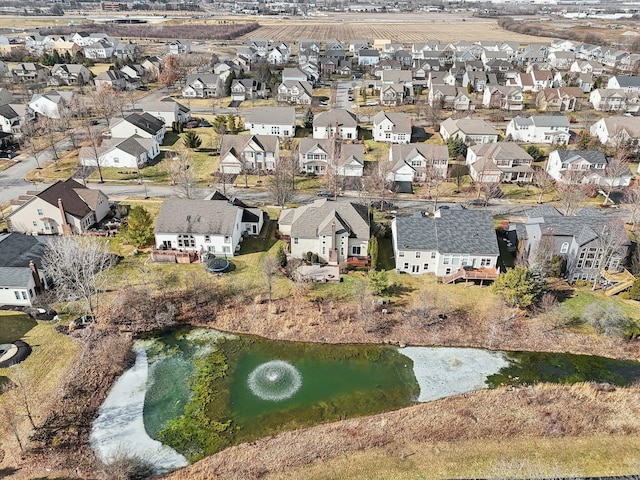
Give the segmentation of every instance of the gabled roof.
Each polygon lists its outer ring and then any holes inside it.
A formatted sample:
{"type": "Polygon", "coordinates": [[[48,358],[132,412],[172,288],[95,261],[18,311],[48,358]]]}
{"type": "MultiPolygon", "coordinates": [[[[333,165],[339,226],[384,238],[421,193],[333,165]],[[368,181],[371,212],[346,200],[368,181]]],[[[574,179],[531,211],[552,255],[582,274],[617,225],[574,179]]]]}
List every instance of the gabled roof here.
{"type": "Polygon", "coordinates": [[[397,144],[391,145],[390,152],[390,161],[394,162],[393,171],[395,171],[409,160],[419,156],[423,157],[426,161],[435,160],[448,160],[449,156],[447,146],[423,143],[411,143],[409,144],[397,144]]]}
{"type": "Polygon", "coordinates": [[[640,138],[640,117],[612,116],[614,117],[609,117],[599,120],[604,122],[609,137],[612,137],[624,130],[633,138],[640,138]]]}
{"type": "MultiPolygon", "coordinates": [[[[127,122],[132,125],[151,135],[155,135],[159,132],[164,128],[164,121],[159,119],[148,113],[139,114],[135,113],[129,115],[121,120],[127,122]]],[[[117,121],[114,125],[121,123],[117,121]]]]}
{"type": "Polygon", "coordinates": [[[498,142],[494,143],[489,143],[477,144],[469,147],[469,149],[475,153],[479,157],[495,160],[511,160],[515,159],[520,160],[524,159],[529,160],[534,160],[531,156],[515,142],[498,142]]]}
{"type": "Polygon", "coordinates": [[[441,124],[449,134],[453,134],[459,131],[467,135],[498,135],[498,132],[493,127],[482,120],[468,117],[455,120],[454,118],[449,117],[441,124]]]}
{"type": "Polygon", "coordinates": [[[380,124],[386,119],[390,121],[393,125],[392,130],[394,132],[407,133],[411,133],[412,126],[411,125],[411,119],[410,115],[405,113],[399,112],[385,112],[384,110],[379,112],[375,115],[373,120],[374,126],[380,124]]]}
{"type": "MultiPolygon", "coordinates": [[[[8,233],[4,234],[0,234],[0,267],[28,267],[30,259],[33,260],[37,267],[41,268],[41,258],[46,247],[46,241],[43,237],[28,235],[17,233],[8,233]]],[[[6,280],[4,278],[1,283],[6,284],[6,280]]]]}
{"type": "MultiPolygon", "coordinates": [[[[58,207],[58,199],[62,200],[66,213],[80,219],[84,218],[95,209],[97,205],[97,201],[100,191],[90,189],[70,178],[64,181],[59,181],[34,196],[54,206],[58,207]]],[[[14,211],[11,215],[20,209],[14,211]]]]}
{"type": "Polygon", "coordinates": [[[250,143],[255,143],[257,147],[266,152],[277,152],[279,145],[278,137],[270,135],[235,135],[225,134],[222,139],[220,150],[220,158],[224,157],[228,152],[232,152],[236,157],[247,148],[250,143]]]}
{"type": "Polygon", "coordinates": [[[491,212],[484,210],[466,210],[450,209],[448,210],[440,210],[440,217],[430,217],[420,213],[407,217],[397,217],[395,221],[397,242],[396,249],[401,250],[429,250],[443,253],[478,255],[499,255],[499,250],[491,212]]]}
{"type": "Polygon", "coordinates": [[[346,127],[357,127],[357,120],[355,114],[345,109],[333,109],[328,111],[324,111],[315,116],[313,122],[313,127],[321,127],[334,126],[336,125],[346,127]]]}
{"type": "Polygon", "coordinates": [[[295,107],[259,107],[251,110],[247,113],[247,122],[259,124],[272,125],[272,124],[279,125],[295,125],[296,121],[295,107]]]}
{"type": "Polygon", "coordinates": [[[127,76],[119,70],[108,70],[103,72],[102,72],[95,77],[95,80],[102,81],[109,81],[126,80],[127,76]]]}
{"type": "Polygon", "coordinates": [[[19,116],[15,111],[9,104],[4,104],[6,105],[0,105],[0,117],[2,117],[10,120],[19,117],[19,116]]]}
{"type": "Polygon", "coordinates": [[[570,124],[566,116],[561,115],[555,116],[552,115],[548,116],[534,116],[526,118],[524,117],[516,117],[512,120],[515,125],[524,126],[522,127],[530,126],[543,128],[556,127],[564,127],[569,128],[570,124]]]}
{"type": "Polygon", "coordinates": [[[585,161],[591,164],[606,164],[607,162],[606,158],[603,152],[591,150],[556,150],[558,156],[562,163],[572,163],[585,161]]]}
{"type": "Polygon", "coordinates": [[[334,202],[328,199],[319,199],[310,204],[293,209],[287,209],[282,212],[278,221],[279,225],[291,225],[291,237],[308,238],[316,239],[321,235],[331,235],[331,223],[334,222],[342,228],[349,231],[351,237],[369,239],[370,229],[368,219],[370,215],[366,206],[349,202],[334,202]]]}
{"type": "Polygon", "coordinates": [[[200,200],[178,199],[165,199],[159,212],[154,233],[158,234],[165,233],[182,233],[209,234],[231,236],[234,232],[238,215],[242,208],[231,204],[224,200],[200,200]]]}

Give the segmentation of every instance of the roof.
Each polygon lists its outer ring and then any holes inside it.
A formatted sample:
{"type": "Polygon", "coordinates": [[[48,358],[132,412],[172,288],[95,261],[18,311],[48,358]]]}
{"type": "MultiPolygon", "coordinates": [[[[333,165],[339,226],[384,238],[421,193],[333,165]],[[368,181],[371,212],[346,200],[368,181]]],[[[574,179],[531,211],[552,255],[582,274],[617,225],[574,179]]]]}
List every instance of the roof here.
{"type": "Polygon", "coordinates": [[[324,127],[337,125],[347,127],[357,127],[357,120],[355,114],[345,109],[333,109],[328,111],[324,111],[318,114],[314,117],[313,124],[314,127],[324,127]]]}
{"type": "Polygon", "coordinates": [[[159,132],[164,128],[164,121],[159,119],[152,115],[148,113],[139,114],[133,113],[121,120],[125,121],[147,133],[152,135],[156,135],[159,132]]]}
{"type": "Polygon", "coordinates": [[[282,210],[278,223],[282,225],[291,225],[291,237],[308,238],[317,238],[321,235],[330,235],[333,221],[336,226],[336,234],[348,229],[351,237],[369,239],[370,229],[368,220],[369,214],[366,206],[349,202],[335,202],[329,199],[319,199],[310,204],[293,209],[282,210]]]}
{"type": "Polygon", "coordinates": [[[263,124],[290,125],[295,125],[296,121],[295,107],[259,107],[251,110],[246,114],[249,123],[263,124]]]}
{"type": "Polygon", "coordinates": [[[4,104],[6,105],[0,105],[0,116],[5,118],[8,119],[13,119],[19,116],[9,104],[4,104]]]}
{"type": "Polygon", "coordinates": [[[420,213],[407,217],[396,217],[395,222],[397,244],[396,248],[400,250],[406,249],[413,250],[434,250],[443,253],[453,253],[475,255],[499,255],[499,250],[491,212],[487,210],[466,210],[451,209],[447,210],[440,210],[440,217],[430,217],[420,213]]]}
{"type": "Polygon", "coordinates": [[[556,150],[558,156],[562,163],[571,163],[575,162],[586,161],[591,164],[606,164],[607,162],[606,158],[603,152],[591,150],[556,150]]]}
{"type": "Polygon", "coordinates": [[[524,117],[516,117],[512,120],[515,125],[526,126],[531,126],[543,128],[558,127],[564,127],[569,128],[570,124],[566,116],[559,115],[557,116],[534,116],[526,118],[524,117]]]}
{"type": "Polygon", "coordinates": [[[449,134],[453,134],[458,131],[462,132],[466,135],[498,135],[498,132],[491,126],[482,120],[468,117],[455,120],[454,118],[449,117],[441,124],[449,134]]]}
{"type": "Polygon", "coordinates": [[[101,192],[97,190],[90,189],[70,178],[65,181],[59,181],[39,193],[35,196],[54,206],[58,206],[58,199],[62,200],[64,207],[66,213],[80,219],[85,217],[94,210],[97,205],[97,199],[101,192]]]}
{"type": "MultiPolygon", "coordinates": [[[[344,165],[354,159],[359,164],[364,165],[364,146],[361,144],[353,144],[337,142],[337,150],[339,154],[336,164],[337,166],[344,165]]],[[[327,155],[331,154],[333,139],[316,139],[307,137],[300,139],[299,148],[300,153],[304,154],[316,148],[316,147],[322,149],[327,155]]]]}
{"type": "Polygon", "coordinates": [[[524,149],[514,142],[497,142],[495,143],[488,143],[478,144],[468,147],[479,157],[483,157],[494,160],[510,160],[514,159],[521,160],[523,159],[534,160],[524,149]]]}
{"type": "Polygon", "coordinates": [[[0,234],[0,267],[28,267],[30,260],[33,260],[37,267],[41,268],[41,258],[44,253],[46,245],[46,239],[39,236],[26,235],[19,233],[8,233],[6,234],[0,234]]]}
{"type": "Polygon", "coordinates": [[[418,156],[424,157],[426,161],[433,160],[448,160],[449,157],[447,145],[439,145],[423,143],[411,143],[409,144],[397,144],[391,145],[390,152],[390,160],[394,162],[393,171],[397,170],[399,168],[408,160],[418,156]]]}
{"type": "Polygon", "coordinates": [[[405,113],[399,112],[385,112],[384,110],[379,112],[375,115],[373,120],[374,126],[383,122],[385,118],[389,120],[393,125],[392,132],[400,132],[411,133],[412,128],[410,115],[405,113]]]}
{"type": "Polygon", "coordinates": [[[614,116],[599,120],[604,122],[609,136],[610,137],[617,135],[620,131],[624,130],[632,137],[640,137],[640,117],[614,116]]]}
{"type": "Polygon", "coordinates": [[[154,233],[192,233],[197,234],[232,235],[234,232],[238,215],[243,209],[224,200],[201,200],[179,199],[165,199],[162,205],[156,223],[154,233]]]}
{"type": "Polygon", "coordinates": [[[278,137],[269,135],[238,135],[224,134],[222,140],[220,151],[221,158],[229,152],[232,152],[236,157],[252,142],[256,144],[256,146],[266,152],[277,152],[279,147],[279,142],[278,137]]]}
{"type": "Polygon", "coordinates": [[[623,88],[636,87],[640,87],[640,76],[636,75],[628,76],[617,75],[615,78],[622,89],[623,88]]]}

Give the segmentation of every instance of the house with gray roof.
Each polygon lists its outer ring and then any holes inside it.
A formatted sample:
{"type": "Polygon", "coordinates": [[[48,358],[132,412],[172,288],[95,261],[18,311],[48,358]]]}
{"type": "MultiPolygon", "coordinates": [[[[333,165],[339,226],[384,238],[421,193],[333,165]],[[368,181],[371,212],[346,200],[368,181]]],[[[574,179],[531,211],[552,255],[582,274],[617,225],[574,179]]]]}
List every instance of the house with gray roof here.
{"type": "Polygon", "coordinates": [[[301,138],[299,145],[299,165],[301,171],[309,174],[324,175],[330,172],[339,177],[362,177],[364,166],[364,148],[362,144],[357,144],[343,143],[334,138],[325,139],[301,138]]]}
{"type": "Polygon", "coordinates": [[[355,114],[345,109],[333,109],[321,112],[314,116],[313,123],[313,139],[325,139],[334,136],[342,140],[353,140],[357,139],[357,134],[358,122],[355,114]]]}
{"type": "Polygon", "coordinates": [[[586,208],[578,212],[573,216],[565,216],[549,204],[529,211],[524,225],[526,234],[523,243],[523,249],[531,265],[539,264],[555,256],[560,256],[563,261],[562,274],[570,281],[583,281],[592,282],[599,278],[600,269],[616,271],[621,269],[631,243],[624,227],[622,220],[613,213],[586,208]]]}
{"type": "Polygon", "coordinates": [[[12,211],[6,217],[9,223],[11,232],[27,233],[41,235],[74,235],[81,234],[95,224],[105,218],[110,209],[107,195],[99,190],[87,188],[73,179],[59,181],[39,192],[29,192],[25,195],[20,197],[11,204],[12,211]]]}
{"type": "Polygon", "coordinates": [[[633,175],[628,167],[624,172],[618,171],[611,173],[607,170],[608,160],[602,151],[588,150],[555,150],[550,152],[548,161],[546,165],[546,170],[553,179],[562,183],[579,183],[592,184],[603,186],[624,187],[629,186],[633,175]]]}
{"type": "Polygon", "coordinates": [[[245,125],[249,128],[251,135],[274,135],[280,137],[294,137],[296,125],[296,113],[294,107],[258,107],[250,110],[245,117],[245,125]]]}
{"type": "Polygon", "coordinates": [[[301,105],[310,105],[313,97],[312,88],[311,84],[305,80],[306,81],[290,80],[285,80],[277,87],[277,102],[301,105]]]}
{"type": "Polygon", "coordinates": [[[388,160],[393,166],[391,167],[388,180],[396,182],[422,182],[435,176],[446,178],[449,155],[446,145],[439,145],[423,143],[404,144],[392,145],[389,150],[389,156],[388,160]]]}
{"type": "Polygon", "coordinates": [[[129,84],[128,77],[122,72],[118,70],[108,70],[98,74],[94,79],[94,83],[97,90],[107,87],[108,88],[112,88],[118,91],[125,90],[129,84]]]}
{"type": "Polygon", "coordinates": [[[53,119],[58,119],[61,117],[63,109],[70,108],[74,94],[74,91],[51,91],[43,94],[34,94],[28,104],[29,108],[38,114],[53,119]]]}
{"type": "Polygon", "coordinates": [[[170,127],[175,122],[185,123],[191,119],[191,111],[188,107],[168,97],[158,101],[145,101],[138,104],[138,105],[144,112],[164,121],[165,127],[170,127]]]}
{"type": "Polygon", "coordinates": [[[5,233],[0,235],[0,306],[32,306],[38,294],[42,293],[51,286],[51,280],[47,278],[42,269],[41,259],[46,247],[46,239],[42,237],[17,233],[5,233]]]}
{"type": "Polygon", "coordinates": [[[470,175],[474,181],[490,183],[507,182],[521,182],[528,183],[532,182],[534,171],[532,167],[533,158],[515,142],[498,142],[486,144],[476,144],[467,149],[466,163],[469,167],[470,175]]]}
{"type": "Polygon", "coordinates": [[[386,112],[382,110],[375,115],[373,121],[373,140],[378,141],[392,143],[409,143],[411,139],[412,127],[412,120],[409,114],[401,112],[386,112]]]}
{"type": "Polygon", "coordinates": [[[81,86],[86,85],[90,82],[92,75],[88,68],[83,65],[77,64],[55,64],[51,70],[51,76],[48,81],[48,84],[52,86],[60,86],[64,85],[69,86],[81,86]]]}
{"type": "Polygon", "coordinates": [[[226,199],[214,200],[165,199],[159,212],[154,231],[156,248],[160,250],[173,250],[188,251],[211,254],[219,256],[233,257],[239,250],[243,235],[258,235],[264,222],[263,212],[259,209],[245,207],[231,202],[226,199]]]}
{"type": "Polygon", "coordinates": [[[370,234],[370,220],[368,208],[360,204],[349,202],[336,202],[329,199],[319,199],[312,203],[296,208],[286,209],[281,212],[278,222],[278,228],[281,234],[289,239],[291,256],[298,258],[305,258],[307,251],[317,254],[320,261],[335,265],[345,261],[352,257],[363,259],[367,257],[370,234]]]}
{"type": "Polygon", "coordinates": [[[431,273],[440,278],[462,278],[466,275],[481,280],[493,280],[497,276],[499,249],[491,212],[487,210],[441,209],[430,215],[420,212],[411,216],[393,218],[391,225],[396,271],[413,274],[431,273]]]}
{"type": "Polygon", "coordinates": [[[101,145],[96,147],[90,146],[81,147],[78,156],[80,164],[86,166],[93,166],[123,168],[142,168],[151,160],[158,156],[160,152],[159,144],[155,138],[144,138],[138,135],[134,135],[126,139],[118,138],[104,139],[101,145]]]}
{"type": "Polygon", "coordinates": [[[224,87],[224,83],[219,74],[205,73],[200,74],[191,74],[186,76],[184,86],[181,92],[182,97],[187,98],[208,98],[222,96],[224,87]]]}
{"type": "Polygon", "coordinates": [[[570,126],[568,117],[561,115],[555,116],[540,116],[522,117],[518,116],[512,119],[508,124],[506,130],[507,137],[510,136],[512,140],[526,143],[564,144],[568,144],[570,137],[570,126]]]}
{"type": "Polygon", "coordinates": [[[220,162],[219,164],[220,172],[227,174],[239,174],[243,172],[256,171],[271,171],[275,169],[279,159],[279,138],[275,136],[265,135],[233,135],[225,134],[222,139],[220,151],[220,162]]]}
{"type": "Polygon", "coordinates": [[[483,120],[469,117],[457,119],[450,117],[441,123],[440,128],[440,134],[445,141],[451,138],[455,138],[463,140],[467,144],[493,143],[498,141],[499,133],[491,126],[483,120]]]}
{"type": "Polygon", "coordinates": [[[623,146],[628,147],[633,151],[638,151],[640,148],[640,117],[616,116],[603,118],[595,122],[590,129],[590,134],[597,137],[602,144],[613,146],[623,146]]]}
{"type": "Polygon", "coordinates": [[[110,123],[110,132],[112,137],[117,138],[128,138],[135,135],[145,138],[153,138],[161,145],[166,132],[165,121],[158,118],[148,113],[139,114],[133,113],[125,117],[113,119],[110,123]]]}

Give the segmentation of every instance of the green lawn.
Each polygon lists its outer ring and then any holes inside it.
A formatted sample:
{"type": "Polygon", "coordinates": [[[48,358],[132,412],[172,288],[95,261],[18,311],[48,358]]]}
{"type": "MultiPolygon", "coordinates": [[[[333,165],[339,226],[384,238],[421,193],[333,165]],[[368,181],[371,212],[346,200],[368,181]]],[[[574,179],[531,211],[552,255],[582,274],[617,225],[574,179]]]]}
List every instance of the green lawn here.
{"type": "Polygon", "coordinates": [[[617,297],[606,297],[599,291],[591,291],[589,287],[576,287],[574,296],[567,299],[561,303],[568,308],[575,318],[579,318],[585,308],[594,303],[601,301],[612,302],[616,305],[621,308],[626,315],[637,322],[640,321],[640,309],[634,304],[625,302],[624,300],[617,297]]]}
{"type": "Polygon", "coordinates": [[[27,315],[11,311],[0,311],[0,323],[2,326],[0,329],[0,344],[6,343],[10,343],[23,338],[29,331],[38,325],[37,321],[27,315]]]}
{"type": "Polygon", "coordinates": [[[395,261],[392,240],[391,238],[380,238],[378,245],[378,270],[395,271],[395,261]]]}

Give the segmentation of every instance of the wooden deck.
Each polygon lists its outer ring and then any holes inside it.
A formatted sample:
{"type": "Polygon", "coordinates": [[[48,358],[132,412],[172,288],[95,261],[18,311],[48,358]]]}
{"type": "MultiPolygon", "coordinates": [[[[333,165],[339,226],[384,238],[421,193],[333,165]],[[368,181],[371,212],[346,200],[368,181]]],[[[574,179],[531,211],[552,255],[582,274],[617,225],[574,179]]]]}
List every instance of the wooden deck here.
{"type": "Polygon", "coordinates": [[[612,296],[625,290],[632,286],[636,278],[628,270],[624,269],[621,271],[615,271],[601,270],[600,273],[607,282],[611,284],[604,289],[605,295],[612,296]]]}
{"type": "Polygon", "coordinates": [[[350,267],[369,267],[370,265],[370,259],[367,257],[348,257],[347,260],[347,266],[350,267]]]}
{"type": "Polygon", "coordinates": [[[439,281],[444,284],[454,283],[459,280],[469,281],[470,280],[474,281],[479,280],[482,282],[486,280],[489,281],[494,281],[498,275],[495,269],[470,269],[460,268],[460,269],[446,276],[439,277],[439,281]]]}

